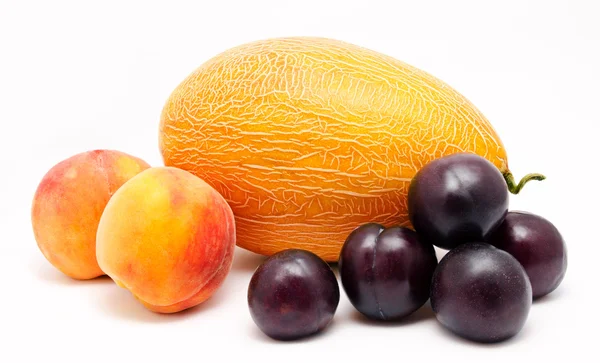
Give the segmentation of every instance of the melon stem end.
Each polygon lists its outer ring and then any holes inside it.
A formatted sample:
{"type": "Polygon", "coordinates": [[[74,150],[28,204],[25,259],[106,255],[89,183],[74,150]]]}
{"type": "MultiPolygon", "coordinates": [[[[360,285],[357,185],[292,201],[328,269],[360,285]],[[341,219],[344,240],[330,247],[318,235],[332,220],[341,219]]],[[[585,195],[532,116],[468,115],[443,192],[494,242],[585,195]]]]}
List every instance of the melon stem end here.
{"type": "Polygon", "coordinates": [[[508,190],[513,194],[517,194],[521,191],[525,184],[532,180],[542,181],[547,178],[544,175],[536,173],[531,173],[526,175],[520,180],[518,184],[515,181],[514,177],[512,173],[507,171],[503,173],[503,175],[508,187],[508,190]]]}

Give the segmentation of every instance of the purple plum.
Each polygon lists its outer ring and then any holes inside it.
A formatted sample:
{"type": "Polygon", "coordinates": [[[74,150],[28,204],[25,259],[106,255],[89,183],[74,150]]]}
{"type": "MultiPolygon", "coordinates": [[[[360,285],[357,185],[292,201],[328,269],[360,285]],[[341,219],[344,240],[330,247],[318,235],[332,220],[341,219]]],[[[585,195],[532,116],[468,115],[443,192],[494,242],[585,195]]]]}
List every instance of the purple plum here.
{"type": "Polygon", "coordinates": [[[431,290],[431,305],[437,319],[445,328],[462,337],[470,340],[487,343],[498,342],[511,338],[520,332],[526,321],[532,304],[532,288],[526,272],[518,261],[508,253],[489,244],[475,242],[462,244],[448,252],[441,260],[433,275],[431,290]]]}
{"type": "Polygon", "coordinates": [[[418,171],[410,183],[408,195],[408,214],[412,225],[422,238],[441,248],[450,249],[462,243],[483,240],[503,221],[508,211],[509,195],[507,183],[499,169],[486,159],[476,154],[458,153],[433,160],[418,171]]]}
{"type": "Polygon", "coordinates": [[[354,307],[365,316],[375,320],[395,320],[407,316],[422,306],[428,300],[432,274],[437,264],[437,260],[433,245],[423,242],[413,230],[403,227],[385,228],[379,224],[369,223],[355,229],[347,238],[341,251],[338,265],[343,288],[354,307]]]}
{"type": "Polygon", "coordinates": [[[261,330],[268,336],[277,340],[293,340],[303,338],[318,333],[327,327],[332,320],[339,303],[340,295],[338,283],[335,275],[328,264],[314,253],[298,249],[288,249],[270,256],[258,267],[251,279],[248,290],[248,303],[252,319],[261,330]]]}
{"type": "Polygon", "coordinates": [[[520,262],[529,277],[532,287],[534,299],[544,296],[555,290],[561,283],[565,275],[567,267],[567,249],[564,239],[556,227],[548,220],[540,216],[531,213],[518,211],[510,211],[500,226],[490,237],[488,242],[499,248],[508,252],[520,262]]]}

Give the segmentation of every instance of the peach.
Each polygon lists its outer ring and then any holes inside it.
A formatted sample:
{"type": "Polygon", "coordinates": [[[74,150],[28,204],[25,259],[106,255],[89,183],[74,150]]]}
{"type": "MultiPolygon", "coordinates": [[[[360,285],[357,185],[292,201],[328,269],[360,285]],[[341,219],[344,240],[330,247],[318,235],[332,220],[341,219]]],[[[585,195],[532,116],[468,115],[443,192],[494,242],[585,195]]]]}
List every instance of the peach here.
{"type": "Polygon", "coordinates": [[[45,174],[37,188],[34,196],[31,213],[31,220],[34,234],[38,247],[49,262],[65,274],[76,279],[89,279],[104,275],[96,260],[96,230],[103,211],[111,196],[122,184],[141,171],[150,167],[145,161],[125,153],[113,150],[94,150],[78,154],[60,162],[54,166],[45,174]]]}
{"type": "Polygon", "coordinates": [[[235,243],[235,227],[234,216],[229,205],[219,193],[201,179],[186,171],[171,167],[155,167],[142,172],[124,184],[111,198],[100,220],[97,235],[97,256],[100,267],[120,286],[127,289],[149,310],[161,313],[174,313],[197,305],[208,299],[219,288],[230,271],[235,243]]]}

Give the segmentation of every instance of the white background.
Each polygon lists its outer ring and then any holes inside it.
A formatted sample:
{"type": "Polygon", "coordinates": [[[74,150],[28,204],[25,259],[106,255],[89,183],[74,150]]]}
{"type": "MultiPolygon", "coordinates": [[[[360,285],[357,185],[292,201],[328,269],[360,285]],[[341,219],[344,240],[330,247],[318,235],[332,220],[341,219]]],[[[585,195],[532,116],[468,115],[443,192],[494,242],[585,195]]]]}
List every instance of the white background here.
{"type": "Polygon", "coordinates": [[[162,1],[1,1],[0,6],[0,157],[0,361],[120,362],[299,361],[347,360],[371,362],[384,361],[528,361],[593,360],[598,330],[598,177],[598,135],[600,91],[600,10],[597,1],[351,1],[162,1]],[[529,184],[519,196],[511,197],[511,208],[532,211],[552,220],[563,234],[569,247],[569,265],[565,280],[556,292],[534,305],[524,330],[512,340],[491,346],[468,343],[445,332],[425,308],[402,324],[372,324],[358,318],[343,292],[333,324],[320,336],[295,343],[277,343],[263,336],[249,316],[246,299],[247,284],[261,257],[237,249],[231,274],[213,298],[198,308],[171,316],[149,313],[126,291],[115,286],[108,277],[81,283],[63,276],[44,259],[33,239],[29,215],[32,196],[41,177],[53,164],[76,153],[97,148],[114,148],[136,155],[156,166],[162,163],[158,150],[158,120],[163,104],[174,87],[197,66],[227,48],[253,40],[286,35],[310,35],[337,38],[389,54],[434,74],[467,96],[491,120],[508,150],[510,167],[518,178],[529,172],[543,172],[549,179],[529,184]]]}

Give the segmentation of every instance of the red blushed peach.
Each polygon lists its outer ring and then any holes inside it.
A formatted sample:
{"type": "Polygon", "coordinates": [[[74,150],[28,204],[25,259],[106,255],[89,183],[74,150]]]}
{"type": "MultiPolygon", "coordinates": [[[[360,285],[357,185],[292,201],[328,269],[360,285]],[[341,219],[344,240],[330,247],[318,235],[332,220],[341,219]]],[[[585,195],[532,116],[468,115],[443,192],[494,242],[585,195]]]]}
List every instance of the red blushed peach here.
{"type": "Polygon", "coordinates": [[[97,235],[97,254],[99,265],[118,285],[127,289],[150,310],[163,313],[173,313],[198,305],[210,297],[221,285],[230,270],[235,243],[235,225],[233,213],[226,201],[218,192],[201,179],[186,171],[170,167],[157,167],[143,171],[123,185],[113,196],[106,207],[99,224],[97,235]]]}
{"type": "Polygon", "coordinates": [[[96,260],[96,231],[102,213],[112,194],[124,183],[139,172],[150,167],[146,162],[133,156],[114,150],[95,150],[78,154],[60,162],[49,170],[42,179],[35,193],[31,213],[31,218],[35,239],[42,253],[50,263],[65,274],[76,279],[89,279],[104,275],[96,260]]]}

